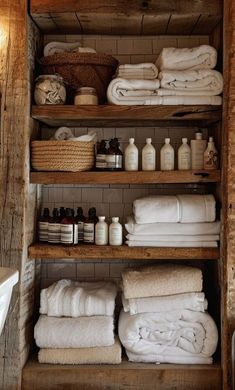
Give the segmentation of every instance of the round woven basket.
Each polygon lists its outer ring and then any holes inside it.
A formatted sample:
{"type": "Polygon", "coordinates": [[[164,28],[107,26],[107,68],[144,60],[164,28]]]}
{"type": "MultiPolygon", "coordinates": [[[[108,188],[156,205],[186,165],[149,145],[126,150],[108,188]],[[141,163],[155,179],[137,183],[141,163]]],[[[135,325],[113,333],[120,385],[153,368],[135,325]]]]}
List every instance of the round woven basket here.
{"type": "Polygon", "coordinates": [[[31,164],[33,169],[43,171],[71,171],[71,172],[91,170],[94,166],[95,148],[94,150],[95,144],[93,141],[87,142],[72,141],[66,140],[64,141],[51,140],[47,141],[31,141],[31,164]]]}
{"type": "Polygon", "coordinates": [[[106,90],[115,72],[118,65],[118,61],[110,55],[99,53],[60,53],[45,57],[39,60],[41,74],[53,74],[57,73],[60,74],[68,85],[67,95],[70,99],[70,103],[72,103],[76,89],[80,87],[91,87],[95,88],[99,99],[99,104],[106,102],[106,90]]]}

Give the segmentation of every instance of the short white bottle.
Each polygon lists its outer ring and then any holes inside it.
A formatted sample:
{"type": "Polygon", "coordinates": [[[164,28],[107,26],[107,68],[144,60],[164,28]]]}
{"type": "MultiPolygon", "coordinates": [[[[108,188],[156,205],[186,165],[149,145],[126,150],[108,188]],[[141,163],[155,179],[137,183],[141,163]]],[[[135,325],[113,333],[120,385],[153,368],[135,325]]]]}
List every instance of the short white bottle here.
{"type": "Polygon", "coordinates": [[[95,226],[95,244],[98,245],[107,245],[108,243],[108,225],[105,221],[105,216],[99,216],[98,219],[98,221],[95,226]]]}
{"type": "Polygon", "coordinates": [[[187,142],[188,141],[187,138],[182,138],[182,144],[178,149],[178,170],[190,170],[191,168],[191,149],[187,142]]]}
{"type": "Polygon", "coordinates": [[[129,144],[126,148],[124,153],[125,163],[125,171],[138,171],[138,149],[134,143],[134,138],[130,138],[129,140],[129,144]]]}
{"type": "Polygon", "coordinates": [[[209,137],[207,148],[204,153],[204,169],[209,169],[207,170],[214,169],[218,169],[218,152],[215,146],[214,140],[213,137],[209,137]]]}
{"type": "Polygon", "coordinates": [[[156,168],[156,151],[152,144],[151,145],[152,140],[151,138],[147,138],[146,141],[146,145],[143,147],[142,152],[142,170],[145,171],[154,171],[156,168]]]}
{"type": "Polygon", "coordinates": [[[192,169],[195,170],[199,169],[203,169],[204,163],[204,154],[206,147],[207,141],[202,139],[202,134],[201,132],[197,132],[195,135],[195,139],[193,140],[191,140],[191,144],[192,162],[192,169]]]}
{"type": "Polygon", "coordinates": [[[160,153],[160,170],[163,171],[174,170],[174,150],[172,146],[170,144],[170,138],[165,138],[165,143],[162,147],[160,153]]]}
{"type": "Polygon", "coordinates": [[[122,226],[119,222],[119,217],[112,217],[112,222],[109,226],[109,244],[114,246],[118,246],[122,245],[123,239],[123,231],[122,226]]]}

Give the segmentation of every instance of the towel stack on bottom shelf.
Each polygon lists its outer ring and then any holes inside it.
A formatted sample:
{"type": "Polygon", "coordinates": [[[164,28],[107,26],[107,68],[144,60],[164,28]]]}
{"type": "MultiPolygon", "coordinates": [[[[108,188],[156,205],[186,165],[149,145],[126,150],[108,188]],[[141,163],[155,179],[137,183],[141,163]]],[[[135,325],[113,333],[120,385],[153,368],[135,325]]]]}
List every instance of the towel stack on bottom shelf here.
{"type": "Polygon", "coordinates": [[[216,203],[213,195],[197,195],[163,195],[147,197],[135,200],[133,204],[133,217],[129,217],[125,226],[128,233],[127,238],[127,245],[131,247],[139,246],[156,247],[217,247],[217,241],[219,241],[220,223],[215,221],[216,217],[216,203]]]}
{"type": "Polygon", "coordinates": [[[216,326],[209,314],[205,312],[207,308],[207,301],[202,290],[202,274],[200,269],[185,266],[164,265],[133,270],[129,269],[122,274],[123,294],[123,309],[120,315],[119,322],[119,336],[130,361],[139,362],[194,364],[210,364],[218,342],[218,334],[216,326]]]}
{"type": "Polygon", "coordinates": [[[34,329],[34,335],[37,345],[40,349],[38,357],[40,363],[68,364],[117,364],[121,363],[121,347],[119,341],[114,335],[114,317],[115,298],[117,292],[116,287],[113,283],[105,282],[85,282],[81,283],[68,280],[60,280],[48,288],[41,291],[40,311],[41,315],[34,329]]]}

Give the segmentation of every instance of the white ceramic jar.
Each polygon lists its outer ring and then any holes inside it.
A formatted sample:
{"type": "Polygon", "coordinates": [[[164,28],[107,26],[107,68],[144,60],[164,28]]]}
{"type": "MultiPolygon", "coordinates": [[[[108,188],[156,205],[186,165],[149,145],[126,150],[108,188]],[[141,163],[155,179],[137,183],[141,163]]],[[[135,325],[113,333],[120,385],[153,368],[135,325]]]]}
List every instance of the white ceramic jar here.
{"type": "Polygon", "coordinates": [[[122,245],[123,237],[123,231],[122,226],[119,222],[119,217],[112,217],[112,222],[109,226],[109,244],[114,246],[118,246],[122,245]]]}

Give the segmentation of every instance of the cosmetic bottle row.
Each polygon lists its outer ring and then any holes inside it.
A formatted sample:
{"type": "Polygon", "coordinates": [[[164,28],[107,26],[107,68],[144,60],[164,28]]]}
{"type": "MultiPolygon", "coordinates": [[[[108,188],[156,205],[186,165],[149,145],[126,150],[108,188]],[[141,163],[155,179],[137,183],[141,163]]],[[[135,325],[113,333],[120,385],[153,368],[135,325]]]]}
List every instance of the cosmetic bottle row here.
{"type": "MultiPolygon", "coordinates": [[[[218,153],[215,147],[213,137],[210,137],[208,142],[202,139],[202,133],[197,132],[193,141],[192,139],[189,146],[187,138],[182,138],[182,144],[178,149],[178,170],[203,169],[218,169],[218,153]]],[[[106,141],[102,140],[97,150],[96,161],[96,170],[123,170],[123,165],[122,160],[123,156],[121,151],[119,148],[119,143],[116,137],[109,142],[110,146],[107,150],[106,145],[106,141]]],[[[175,170],[175,153],[174,149],[170,143],[170,138],[165,138],[165,142],[160,151],[160,170],[164,171],[175,170]]],[[[138,171],[139,163],[139,152],[134,142],[134,138],[130,138],[129,143],[124,152],[124,171],[138,171]]],[[[156,151],[152,143],[151,137],[146,139],[146,144],[142,149],[142,171],[156,171],[156,151]]]]}
{"type": "Polygon", "coordinates": [[[78,207],[76,217],[73,209],[61,207],[60,209],[54,208],[51,216],[48,208],[44,208],[43,214],[38,222],[39,242],[47,242],[52,244],[75,245],[82,243],[101,245],[122,245],[123,239],[122,225],[119,222],[119,217],[112,217],[112,222],[109,226],[105,221],[105,217],[103,216],[96,217],[96,210],[94,207],[90,208],[87,217],[84,216],[82,207],[78,207]]]}

